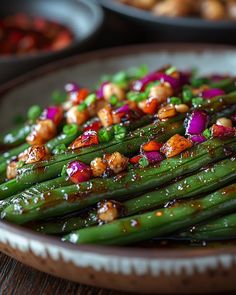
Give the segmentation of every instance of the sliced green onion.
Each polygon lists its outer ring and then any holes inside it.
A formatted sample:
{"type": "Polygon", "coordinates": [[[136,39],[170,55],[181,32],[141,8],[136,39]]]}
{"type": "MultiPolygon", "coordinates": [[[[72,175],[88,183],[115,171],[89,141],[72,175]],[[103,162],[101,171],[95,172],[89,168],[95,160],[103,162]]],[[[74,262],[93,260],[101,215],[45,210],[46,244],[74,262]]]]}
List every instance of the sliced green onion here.
{"type": "Polygon", "coordinates": [[[36,105],[32,106],[29,108],[27,116],[28,116],[28,119],[34,122],[38,119],[42,112],[42,110],[40,106],[36,105]]]}
{"type": "Polygon", "coordinates": [[[112,129],[108,130],[104,128],[103,128],[101,129],[100,129],[98,133],[99,141],[101,143],[105,143],[111,141],[111,138],[112,140],[114,133],[113,135],[113,131],[112,129]]]}
{"type": "Polygon", "coordinates": [[[124,139],[127,133],[127,129],[124,127],[117,124],[116,126],[115,124],[113,128],[114,132],[114,136],[116,140],[120,140],[124,139]]]}
{"type": "Polygon", "coordinates": [[[124,71],[120,71],[113,75],[112,80],[112,82],[120,84],[120,83],[122,84],[127,82],[128,78],[128,76],[126,72],[124,71]]]}
{"type": "Polygon", "coordinates": [[[140,102],[148,98],[148,94],[144,92],[140,93],[138,92],[134,92],[132,91],[127,93],[127,98],[132,101],[139,102],[140,102]]]}
{"type": "Polygon", "coordinates": [[[59,90],[55,90],[52,94],[51,96],[54,103],[56,104],[60,104],[66,101],[67,95],[67,94],[59,90]]]}
{"type": "Polygon", "coordinates": [[[183,102],[186,103],[187,103],[191,100],[192,96],[192,90],[190,86],[186,85],[183,87],[182,97],[183,95],[183,102]]]}
{"type": "Polygon", "coordinates": [[[68,124],[64,126],[63,129],[63,133],[68,136],[72,136],[76,134],[78,131],[78,126],[75,124],[68,124]]]}
{"type": "Polygon", "coordinates": [[[205,129],[203,133],[203,134],[207,139],[211,138],[211,131],[209,129],[205,129]]]}
{"type": "Polygon", "coordinates": [[[176,72],[177,68],[176,70],[176,67],[172,66],[173,67],[168,68],[165,73],[168,75],[170,75],[175,72],[176,72]]]}
{"type": "Polygon", "coordinates": [[[87,107],[86,103],[84,102],[83,102],[77,107],[79,112],[80,112],[84,111],[87,107]]]}
{"type": "Polygon", "coordinates": [[[170,104],[177,105],[181,104],[182,103],[180,98],[176,97],[171,97],[169,100],[170,104]]]}
{"type": "Polygon", "coordinates": [[[135,79],[139,79],[143,77],[148,74],[148,66],[145,64],[142,65],[138,68],[130,68],[128,71],[129,76],[130,76],[135,79]]]}
{"type": "Polygon", "coordinates": [[[139,164],[140,166],[144,168],[148,166],[149,164],[149,162],[147,158],[145,157],[141,158],[140,157],[139,164]]]}
{"type": "Polygon", "coordinates": [[[112,95],[109,100],[110,104],[112,105],[116,105],[118,101],[118,98],[114,95],[112,95]]]}
{"type": "Polygon", "coordinates": [[[195,108],[196,107],[202,104],[203,100],[203,98],[199,97],[195,97],[197,98],[192,98],[192,104],[195,108]]]}
{"type": "Polygon", "coordinates": [[[89,106],[96,101],[96,94],[91,94],[89,95],[88,95],[84,101],[84,103],[87,105],[85,106],[89,106]]]}

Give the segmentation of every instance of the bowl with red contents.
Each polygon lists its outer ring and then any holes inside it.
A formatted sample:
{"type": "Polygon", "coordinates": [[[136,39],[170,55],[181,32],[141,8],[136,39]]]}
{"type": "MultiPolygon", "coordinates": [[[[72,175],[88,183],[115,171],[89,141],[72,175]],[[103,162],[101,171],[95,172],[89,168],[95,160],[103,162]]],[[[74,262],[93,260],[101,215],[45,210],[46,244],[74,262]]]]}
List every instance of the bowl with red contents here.
{"type": "Polygon", "coordinates": [[[90,1],[82,0],[60,1],[50,0],[35,1],[29,0],[1,0],[0,23],[0,83],[10,79],[18,75],[36,67],[54,60],[80,51],[88,45],[96,34],[102,24],[103,18],[102,10],[95,4],[90,1]]]}

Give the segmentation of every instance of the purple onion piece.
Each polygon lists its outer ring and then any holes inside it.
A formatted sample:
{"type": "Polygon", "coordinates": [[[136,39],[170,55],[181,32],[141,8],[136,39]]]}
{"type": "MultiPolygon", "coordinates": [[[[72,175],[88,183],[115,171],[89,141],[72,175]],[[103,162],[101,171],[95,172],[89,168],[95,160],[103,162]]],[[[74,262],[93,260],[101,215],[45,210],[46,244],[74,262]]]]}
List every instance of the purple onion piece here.
{"type": "Polygon", "coordinates": [[[98,89],[96,93],[96,95],[98,99],[102,99],[104,95],[104,86],[105,86],[111,82],[108,81],[106,81],[102,83],[98,89]]]}
{"type": "Polygon", "coordinates": [[[151,82],[159,81],[164,82],[168,82],[171,86],[171,87],[175,89],[179,88],[180,84],[178,80],[164,73],[160,72],[153,72],[155,73],[151,73],[139,80],[133,82],[132,89],[134,91],[139,91],[137,92],[144,91],[147,85],[151,82]]]}
{"type": "Polygon", "coordinates": [[[164,158],[162,154],[157,151],[154,151],[150,152],[143,152],[143,155],[147,158],[150,163],[154,163],[162,161],[164,158]]]}
{"type": "Polygon", "coordinates": [[[91,171],[90,167],[83,163],[83,162],[78,161],[74,161],[70,163],[69,162],[68,168],[67,166],[66,172],[72,182],[77,183],[88,181],[91,177],[92,174],[91,171]]]}
{"type": "Polygon", "coordinates": [[[44,110],[43,115],[44,118],[47,119],[54,121],[56,116],[58,115],[59,109],[57,106],[51,106],[49,107],[48,107],[44,110]]]}
{"type": "Polygon", "coordinates": [[[130,110],[129,106],[130,105],[126,104],[117,109],[115,111],[116,114],[123,113],[127,114],[130,110]]]}
{"type": "Polygon", "coordinates": [[[211,88],[213,89],[204,90],[201,95],[202,97],[202,98],[206,99],[210,99],[215,97],[218,96],[223,95],[226,93],[221,89],[215,88],[211,88]]]}
{"type": "Polygon", "coordinates": [[[235,124],[236,124],[236,113],[234,113],[231,117],[232,122],[235,124]]]}
{"type": "Polygon", "coordinates": [[[78,92],[80,89],[79,85],[76,83],[70,82],[72,83],[69,83],[65,84],[64,88],[67,93],[78,92]]]}
{"type": "Polygon", "coordinates": [[[191,114],[186,120],[185,122],[186,130],[186,134],[192,135],[196,135],[200,134],[206,129],[208,122],[209,118],[207,113],[205,111],[199,110],[194,110],[191,114]]]}
{"type": "Polygon", "coordinates": [[[195,143],[201,143],[206,141],[207,140],[204,135],[200,134],[196,135],[194,135],[190,136],[190,140],[195,143]]]}

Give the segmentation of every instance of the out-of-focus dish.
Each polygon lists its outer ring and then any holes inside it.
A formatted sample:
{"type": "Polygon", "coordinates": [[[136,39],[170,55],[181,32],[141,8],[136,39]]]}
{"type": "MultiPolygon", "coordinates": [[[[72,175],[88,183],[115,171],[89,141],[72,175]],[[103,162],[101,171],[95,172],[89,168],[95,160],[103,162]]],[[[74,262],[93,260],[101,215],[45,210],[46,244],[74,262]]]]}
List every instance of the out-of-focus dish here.
{"type": "Polygon", "coordinates": [[[31,17],[25,14],[19,14],[14,15],[5,17],[0,20],[0,54],[5,56],[14,55],[35,54],[41,51],[54,51],[61,50],[70,45],[73,40],[73,33],[66,27],[56,22],[46,20],[46,19],[38,17],[31,17]]]}
{"type": "MultiPolygon", "coordinates": [[[[32,22],[31,30],[35,28],[33,20],[40,20],[37,24],[38,29],[29,35],[24,33],[24,39],[21,33],[23,33],[11,28],[12,34],[6,30],[6,24],[0,35],[4,46],[1,46],[1,51],[12,52],[26,51],[28,54],[0,54],[0,83],[36,67],[40,65],[82,50],[95,36],[102,24],[103,18],[103,14],[102,10],[99,6],[92,2],[84,0],[78,0],[67,1],[59,0],[57,1],[51,0],[31,1],[25,0],[1,0],[0,21],[13,16],[13,22],[18,23],[21,27],[26,26],[27,31],[30,25],[29,22],[32,22]],[[49,39],[53,38],[54,49],[50,50],[35,50],[33,54],[32,49],[36,49],[37,38],[41,38],[43,34],[38,34],[39,26],[48,33],[52,34],[49,39]],[[17,43],[21,48],[8,48],[17,43]],[[14,16],[20,13],[28,17],[21,16],[16,19],[14,16]],[[46,24],[46,29],[42,28],[46,24]],[[60,32],[57,33],[58,28],[60,32]]],[[[43,44],[46,45],[45,34],[43,44]]],[[[12,21],[8,19],[7,22],[12,21]]]]}
{"type": "Polygon", "coordinates": [[[164,15],[155,15],[148,10],[140,9],[133,6],[124,4],[116,0],[98,0],[107,10],[117,15],[127,26],[131,23],[135,24],[137,31],[143,39],[152,41],[161,42],[165,41],[168,42],[176,41],[195,42],[213,42],[234,44],[235,42],[233,37],[236,31],[236,23],[233,19],[227,18],[214,21],[190,15],[183,17],[168,17],[164,15]]]}
{"type": "Polygon", "coordinates": [[[184,17],[188,16],[199,17],[209,20],[220,20],[229,19],[236,20],[236,1],[234,0],[179,0],[117,0],[122,3],[141,9],[149,11],[157,16],[176,17],[184,17]]]}

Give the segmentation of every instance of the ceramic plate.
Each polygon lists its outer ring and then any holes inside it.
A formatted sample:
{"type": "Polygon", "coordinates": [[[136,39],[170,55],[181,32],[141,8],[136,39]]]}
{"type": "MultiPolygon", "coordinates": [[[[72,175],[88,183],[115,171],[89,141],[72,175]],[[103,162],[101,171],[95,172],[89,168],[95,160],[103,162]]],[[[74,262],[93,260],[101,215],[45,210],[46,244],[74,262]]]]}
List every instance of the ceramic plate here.
{"type": "MultiPolygon", "coordinates": [[[[175,246],[170,248],[157,246],[153,247],[142,246],[132,247],[79,246],[62,243],[57,238],[44,236],[21,227],[4,222],[0,222],[0,250],[22,262],[43,271],[60,277],[78,282],[100,287],[144,293],[158,293],[163,294],[216,292],[236,290],[235,278],[236,272],[236,244],[228,243],[212,246],[183,248],[175,246]]],[[[211,47],[199,45],[164,45],[137,46],[96,52],[65,60],[24,76],[2,87],[0,104],[1,132],[10,126],[11,118],[25,111],[32,104],[46,104],[52,91],[59,88],[68,81],[77,81],[83,85],[93,85],[102,73],[108,73],[145,63],[152,70],[166,64],[172,64],[180,68],[199,67],[202,74],[214,72],[230,73],[236,75],[236,52],[234,48],[216,47],[211,47]]]]}

